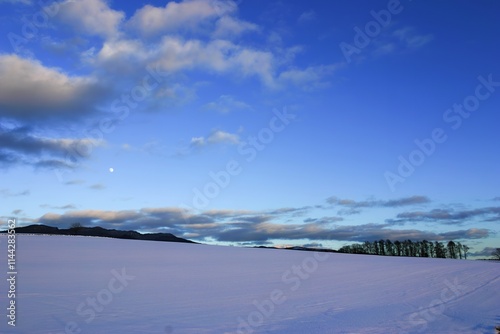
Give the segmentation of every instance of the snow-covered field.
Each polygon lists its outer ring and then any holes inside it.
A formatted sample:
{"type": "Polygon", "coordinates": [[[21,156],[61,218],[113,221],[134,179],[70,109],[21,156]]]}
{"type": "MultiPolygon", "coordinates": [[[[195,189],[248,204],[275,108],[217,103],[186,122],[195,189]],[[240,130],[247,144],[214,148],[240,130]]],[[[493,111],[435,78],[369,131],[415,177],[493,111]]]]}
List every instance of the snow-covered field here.
{"type": "MultiPolygon", "coordinates": [[[[252,249],[173,243],[82,237],[17,235],[16,328],[7,325],[7,281],[2,279],[0,297],[3,311],[0,333],[247,333],[494,333],[494,327],[500,324],[500,264],[492,262],[369,256],[262,249],[252,249]]],[[[2,257],[0,270],[7,275],[7,237],[1,236],[2,257]]]]}

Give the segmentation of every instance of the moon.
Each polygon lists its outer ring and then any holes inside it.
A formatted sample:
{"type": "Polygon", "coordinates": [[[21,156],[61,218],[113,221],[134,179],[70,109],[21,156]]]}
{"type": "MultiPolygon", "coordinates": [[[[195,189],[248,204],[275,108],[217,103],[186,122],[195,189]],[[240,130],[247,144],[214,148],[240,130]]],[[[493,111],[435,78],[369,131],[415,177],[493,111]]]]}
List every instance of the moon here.
{"type": "Polygon", "coordinates": [[[109,172],[112,173],[114,172],[114,168],[109,168],[109,172]]]}

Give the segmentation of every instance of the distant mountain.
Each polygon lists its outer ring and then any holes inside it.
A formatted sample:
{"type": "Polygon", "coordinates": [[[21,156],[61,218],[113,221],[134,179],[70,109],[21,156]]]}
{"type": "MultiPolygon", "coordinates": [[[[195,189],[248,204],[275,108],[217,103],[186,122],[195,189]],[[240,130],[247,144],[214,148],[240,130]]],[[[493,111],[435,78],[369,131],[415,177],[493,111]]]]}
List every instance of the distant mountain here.
{"type": "MultiPolygon", "coordinates": [[[[131,231],[124,231],[112,229],[107,229],[100,227],[74,227],[66,229],[62,229],[45,225],[30,225],[28,226],[15,228],[15,232],[19,234],[41,234],[64,235],[95,236],[93,237],[105,237],[123,239],[145,240],[156,241],[192,243],[197,243],[195,242],[181,238],[169,233],[160,233],[142,234],[138,232],[130,230],[131,231]]],[[[0,231],[0,233],[6,233],[6,231],[0,231]]]]}
{"type": "Polygon", "coordinates": [[[255,247],[250,247],[253,248],[273,249],[284,250],[293,250],[304,251],[321,252],[325,252],[338,253],[338,251],[337,250],[321,248],[311,248],[299,246],[280,247],[264,246],[253,246],[255,247]]]}

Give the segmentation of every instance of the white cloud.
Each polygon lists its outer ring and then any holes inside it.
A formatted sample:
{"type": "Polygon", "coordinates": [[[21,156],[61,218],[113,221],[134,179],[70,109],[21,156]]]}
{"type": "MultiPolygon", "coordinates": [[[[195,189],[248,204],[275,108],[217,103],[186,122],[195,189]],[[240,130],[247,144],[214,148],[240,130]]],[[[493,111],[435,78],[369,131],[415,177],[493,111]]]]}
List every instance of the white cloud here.
{"type": "Polygon", "coordinates": [[[100,36],[110,38],[118,37],[119,27],[125,16],[123,12],[114,10],[109,7],[106,1],[102,0],[67,0],[61,3],[54,3],[50,5],[48,11],[55,12],[58,8],[58,13],[55,18],[65,24],[72,27],[76,30],[81,33],[100,36]]]}
{"type": "Polygon", "coordinates": [[[190,142],[191,146],[196,147],[201,147],[205,145],[205,138],[203,137],[193,137],[190,142]]]}
{"type": "Polygon", "coordinates": [[[216,26],[213,35],[215,37],[231,37],[238,36],[245,32],[258,31],[259,29],[258,25],[229,16],[223,16],[216,22],[216,26]]]}
{"type": "Polygon", "coordinates": [[[104,71],[115,79],[133,78],[134,73],[139,72],[144,73],[149,60],[153,57],[154,50],[151,50],[139,40],[127,39],[122,39],[118,40],[109,40],[103,43],[102,47],[98,52],[95,58],[95,66],[102,71],[104,71]]]}
{"type": "Polygon", "coordinates": [[[167,3],[165,7],[156,7],[147,5],[136,11],[130,21],[131,26],[144,34],[148,35],[162,32],[173,31],[180,29],[191,29],[196,28],[205,21],[232,12],[236,11],[236,5],[233,1],[203,0],[188,0],[180,2],[171,1],[167,3]]]}
{"type": "Polygon", "coordinates": [[[244,102],[236,100],[235,98],[229,95],[221,95],[217,100],[209,103],[205,104],[204,108],[209,110],[213,110],[222,113],[228,113],[235,110],[247,110],[251,109],[250,105],[249,105],[244,102]]]}
{"type": "Polygon", "coordinates": [[[235,145],[239,144],[240,140],[239,136],[236,134],[234,134],[220,130],[216,130],[206,137],[195,137],[191,138],[190,145],[193,148],[200,148],[204,147],[208,145],[223,144],[228,144],[235,145]]]}
{"type": "MultiPolygon", "coordinates": [[[[109,41],[104,43],[96,58],[98,64],[109,72],[119,75],[148,68],[155,68],[166,74],[181,73],[188,70],[200,70],[210,72],[229,74],[245,78],[257,77],[267,88],[281,88],[291,84],[307,89],[315,88],[326,84],[324,79],[342,64],[310,66],[304,69],[298,68],[292,68],[277,74],[279,68],[293,62],[295,55],[303,50],[301,46],[296,46],[272,51],[258,49],[240,45],[228,40],[217,39],[206,42],[198,39],[185,39],[175,36],[164,36],[158,44],[146,44],[140,40],[121,40],[109,41]]],[[[162,90],[158,90],[158,94],[162,93],[168,94],[162,90]]]]}
{"type": "Polygon", "coordinates": [[[213,132],[207,139],[208,144],[209,143],[216,144],[221,143],[238,144],[239,142],[239,137],[237,134],[233,134],[219,130],[213,132]]]}
{"type": "Polygon", "coordinates": [[[214,41],[207,44],[197,40],[189,40],[185,41],[178,38],[170,37],[166,37],[162,40],[160,52],[161,56],[158,62],[162,69],[173,71],[185,69],[191,69],[197,67],[203,67],[218,71],[222,71],[227,70],[230,65],[227,58],[233,51],[236,47],[232,43],[225,41],[214,41]]]}
{"type": "Polygon", "coordinates": [[[147,55],[144,50],[145,48],[143,44],[138,40],[130,40],[123,39],[117,40],[106,41],[103,45],[101,49],[98,54],[98,59],[101,61],[115,61],[121,59],[126,59],[132,56],[137,59],[144,59],[147,55]]]}
{"type": "Polygon", "coordinates": [[[270,86],[274,86],[274,80],[273,76],[274,68],[274,58],[271,52],[263,51],[259,51],[248,49],[248,48],[239,50],[239,51],[232,60],[233,66],[237,68],[240,67],[242,72],[244,76],[251,75],[257,75],[265,85],[270,86]]]}
{"type": "Polygon", "coordinates": [[[279,75],[278,80],[281,85],[285,85],[292,84],[296,86],[300,87],[305,90],[309,90],[324,87],[328,85],[328,81],[325,81],[325,77],[329,76],[337,69],[343,65],[340,64],[336,65],[329,65],[311,66],[304,69],[293,68],[288,70],[284,71],[279,75]]]}
{"type": "Polygon", "coordinates": [[[156,63],[162,69],[168,71],[176,71],[195,68],[218,72],[233,72],[245,77],[257,76],[266,86],[274,86],[273,74],[274,70],[274,58],[272,53],[267,51],[262,51],[240,46],[228,41],[220,40],[216,40],[206,43],[194,39],[185,41],[181,39],[172,37],[165,37],[162,41],[156,63]]]}

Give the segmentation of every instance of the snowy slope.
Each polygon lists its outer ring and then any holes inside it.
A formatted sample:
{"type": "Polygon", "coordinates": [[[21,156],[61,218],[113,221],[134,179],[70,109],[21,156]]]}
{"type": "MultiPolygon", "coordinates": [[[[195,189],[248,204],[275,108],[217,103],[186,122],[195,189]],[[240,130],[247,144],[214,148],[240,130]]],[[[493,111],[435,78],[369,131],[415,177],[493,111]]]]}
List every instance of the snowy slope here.
{"type": "MultiPolygon", "coordinates": [[[[2,279],[0,301],[3,308],[0,333],[301,333],[494,333],[494,325],[500,325],[500,264],[475,261],[386,257],[261,249],[249,249],[186,244],[83,237],[17,235],[17,265],[16,328],[6,325],[7,281],[2,279]]],[[[0,245],[6,258],[6,236],[0,236],[0,245]]],[[[6,259],[0,260],[0,271],[7,273],[6,259]]]]}

